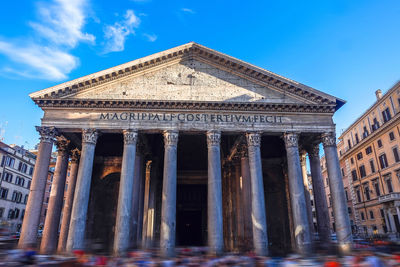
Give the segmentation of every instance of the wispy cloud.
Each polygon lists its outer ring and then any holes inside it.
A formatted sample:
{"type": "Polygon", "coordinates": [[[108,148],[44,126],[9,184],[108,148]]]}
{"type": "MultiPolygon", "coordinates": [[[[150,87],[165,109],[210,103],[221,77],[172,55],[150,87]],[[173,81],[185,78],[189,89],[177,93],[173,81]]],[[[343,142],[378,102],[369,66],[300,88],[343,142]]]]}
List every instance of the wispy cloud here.
{"type": "Polygon", "coordinates": [[[34,31],[35,38],[28,42],[24,42],[4,39],[0,40],[0,53],[9,58],[15,65],[9,66],[5,66],[2,70],[22,76],[46,79],[51,80],[58,80],[65,79],[69,73],[79,65],[79,59],[71,54],[70,50],[74,48],[81,42],[95,43],[95,37],[91,34],[83,32],[86,18],[85,14],[86,0],[54,0],[50,3],[44,4],[38,4],[38,19],[29,23],[34,31]]]}
{"type": "Polygon", "coordinates": [[[149,42],[155,42],[157,39],[158,38],[157,35],[153,34],[148,34],[144,33],[143,36],[145,36],[149,42]]]}
{"type": "Polygon", "coordinates": [[[104,30],[104,38],[106,39],[106,43],[104,53],[115,52],[123,51],[125,47],[125,42],[129,35],[135,35],[135,28],[139,27],[141,21],[135,14],[133,10],[127,10],[123,17],[124,19],[116,22],[112,25],[107,25],[104,30]]]}
{"type": "Polygon", "coordinates": [[[192,14],[195,14],[195,11],[189,8],[181,8],[181,11],[192,14]]]}

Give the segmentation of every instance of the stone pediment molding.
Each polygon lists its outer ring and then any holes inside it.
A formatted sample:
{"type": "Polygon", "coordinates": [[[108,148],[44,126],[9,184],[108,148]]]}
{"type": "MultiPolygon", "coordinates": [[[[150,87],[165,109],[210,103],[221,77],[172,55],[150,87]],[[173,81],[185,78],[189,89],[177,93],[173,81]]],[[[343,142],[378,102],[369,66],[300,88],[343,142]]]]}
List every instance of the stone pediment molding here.
{"type": "MultiPolygon", "coordinates": [[[[46,107],[53,100],[53,105],[60,104],[64,104],[63,100],[70,100],[76,94],[100,85],[114,81],[127,76],[139,74],[162,65],[189,59],[195,59],[217,67],[258,83],[282,93],[302,99],[307,103],[318,105],[328,105],[330,109],[333,105],[336,111],[346,102],[342,100],[297,82],[229,56],[192,42],[187,44],[180,46],[136,60],[108,69],[67,82],[30,94],[30,96],[40,107],[43,103],[46,107]]],[[[116,100],[112,103],[118,102],[131,103],[135,101],[116,100]]],[[[85,102],[85,100],[80,99],[79,101],[85,102]]]]}
{"type": "Polygon", "coordinates": [[[115,109],[131,109],[172,110],[221,110],[244,111],[282,112],[294,112],[317,113],[334,113],[336,109],[336,105],[286,104],[233,102],[207,102],[175,101],[156,101],[134,100],[111,100],[77,99],[33,99],[38,106],[48,108],[78,108],[115,109]]]}

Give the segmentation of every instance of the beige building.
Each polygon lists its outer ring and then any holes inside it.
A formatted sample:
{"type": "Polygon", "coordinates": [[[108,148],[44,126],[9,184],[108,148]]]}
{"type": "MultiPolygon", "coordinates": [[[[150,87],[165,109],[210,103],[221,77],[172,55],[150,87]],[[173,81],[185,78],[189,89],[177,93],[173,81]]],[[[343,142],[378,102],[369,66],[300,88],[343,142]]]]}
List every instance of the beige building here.
{"type": "MultiPolygon", "coordinates": [[[[400,233],[400,117],[400,81],[383,95],[380,89],[376,91],[377,101],[349,127],[345,130],[339,138],[338,149],[341,171],[343,175],[343,180],[346,188],[347,196],[351,196],[352,202],[354,208],[353,221],[357,228],[357,234],[364,235],[383,234],[393,236],[400,233]]],[[[327,189],[327,195],[329,200],[329,189],[327,189]]],[[[349,200],[349,212],[351,207],[349,200]]]]}

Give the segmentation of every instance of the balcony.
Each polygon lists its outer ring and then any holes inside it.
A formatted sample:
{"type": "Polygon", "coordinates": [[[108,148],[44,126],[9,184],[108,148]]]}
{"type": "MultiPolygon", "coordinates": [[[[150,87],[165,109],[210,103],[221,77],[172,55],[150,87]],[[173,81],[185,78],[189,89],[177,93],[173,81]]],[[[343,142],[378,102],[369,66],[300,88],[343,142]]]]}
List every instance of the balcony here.
{"type": "Polygon", "coordinates": [[[400,193],[389,193],[391,194],[387,194],[379,197],[379,203],[383,203],[393,201],[400,200],[400,193]]]}

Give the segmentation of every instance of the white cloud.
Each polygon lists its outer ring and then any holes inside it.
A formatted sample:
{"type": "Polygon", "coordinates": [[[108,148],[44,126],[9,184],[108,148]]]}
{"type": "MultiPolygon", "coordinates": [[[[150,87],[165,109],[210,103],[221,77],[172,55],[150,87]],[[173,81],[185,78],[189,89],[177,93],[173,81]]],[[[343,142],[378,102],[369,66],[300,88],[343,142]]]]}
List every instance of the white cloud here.
{"type": "Polygon", "coordinates": [[[104,53],[115,52],[123,51],[126,39],[130,35],[134,35],[136,30],[133,30],[139,26],[141,21],[135,14],[133,10],[127,10],[122,21],[115,22],[113,25],[107,25],[104,30],[104,36],[107,41],[106,42],[104,53]]]}
{"type": "Polygon", "coordinates": [[[158,38],[157,35],[153,34],[148,34],[144,33],[143,36],[145,36],[149,42],[155,42],[157,39],[158,38]]]}
{"type": "Polygon", "coordinates": [[[75,57],[67,52],[61,50],[53,47],[49,47],[32,44],[22,46],[18,46],[12,43],[0,41],[0,53],[7,55],[9,58],[17,64],[16,68],[5,68],[5,71],[31,78],[38,78],[38,77],[51,80],[59,80],[67,78],[67,74],[78,66],[79,62],[78,58],[75,57]],[[18,69],[22,66],[22,70],[18,69]]]}
{"type": "Polygon", "coordinates": [[[181,8],[181,11],[192,14],[195,14],[195,11],[189,8],[181,8]]]}
{"type": "Polygon", "coordinates": [[[85,41],[93,43],[95,41],[95,37],[91,34],[82,32],[82,29],[85,23],[85,7],[86,5],[85,0],[54,0],[54,4],[47,5],[41,4],[38,11],[40,18],[40,22],[30,22],[31,27],[39,34],[43,37],[55,44],[64,45],[68,46],[72,48],[76,46],[79,41],[85,41]]]}
{"type": "Polygon", "coordinates": [[[79,59],[71,54],[70,50],[74,48],[81,42],[85,42],[94,43],[95,37],[91,34],[82,31],[85,24],[86,15],[86,0],[54,0],[50,3],[43,3],[38,5],[38,20],[30,23],[30,25],[34,31],[36,38],[29,42],[25,42],[10,40],[0,40],[0,54],[4,54],[13,64],[3,67],[3,70],[14,75],[52,80],[57,80],[66,79],[68,74],[79,65],[79,59]]]}

